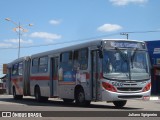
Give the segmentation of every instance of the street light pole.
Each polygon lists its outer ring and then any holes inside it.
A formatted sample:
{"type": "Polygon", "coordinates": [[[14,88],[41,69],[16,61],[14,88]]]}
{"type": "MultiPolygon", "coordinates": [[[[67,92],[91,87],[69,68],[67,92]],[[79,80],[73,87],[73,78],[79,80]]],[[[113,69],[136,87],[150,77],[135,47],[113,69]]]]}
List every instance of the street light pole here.
{"type": "Polygon", "coordinates": [[[20,44],[21,40],[20,42],[21,36],[20,25],[20,21],[19,24],[18,28],[20,29],[18,29],[19,33],[19,41],[18,54],[18,59],[20,56],[20,44]]]}
{"type": "MultiPolygon", "coordinates": [[[[14,27],[14,32],[15,30],[18,34],[18,43],[19,41],[18,48],[18,59],[20,57],[20,53],[21,41],[21,31],[24,32],[26,32],[26,29],[25,29],[21,26],[20,21],[18,24],[10,19],[11,18],[7,18],[4,20],[12,22],[15,26],[16,25],[15,29],[14,27]],[[18,27],[18,32],[17,30],[18,27]]],[[[28,26],[34,26],[32,24],[28,24],[28,26]]]]}

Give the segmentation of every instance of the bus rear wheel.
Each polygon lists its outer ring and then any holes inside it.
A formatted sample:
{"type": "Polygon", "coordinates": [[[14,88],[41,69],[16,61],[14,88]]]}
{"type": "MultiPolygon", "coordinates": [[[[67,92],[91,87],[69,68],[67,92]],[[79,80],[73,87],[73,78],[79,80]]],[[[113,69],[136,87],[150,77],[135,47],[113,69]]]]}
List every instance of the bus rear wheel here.
{"type": "Polygon", "coordinates": [[[122,100],[124,101],[113,101],[113,105],[114,104],[116,108],[121,108],[125,106],[127,102],[127,100],[122,100]]]}
{"type": "Polygon", "coordinates": [[[83,89],[79,89],[76,91],[76,95],[75,98],[76,96],[75,100],[77,105],[84,106],[89,106],[91,101],[89,101],[85,100],[85,94],[83,89]]]}
{"type": "Polygon", "coordinates": [[[13,97],[15,100],[19,100],[23,98],[23,95],[17,95],[16,92],[15,87],[13,87],[13,97]]]}
{"type": "Polygon", "coordinates": [[[37,102],[41,102],[42,100],[42,99],[39,87],[36,87],[35,90],[35,98],[37,102]]]}

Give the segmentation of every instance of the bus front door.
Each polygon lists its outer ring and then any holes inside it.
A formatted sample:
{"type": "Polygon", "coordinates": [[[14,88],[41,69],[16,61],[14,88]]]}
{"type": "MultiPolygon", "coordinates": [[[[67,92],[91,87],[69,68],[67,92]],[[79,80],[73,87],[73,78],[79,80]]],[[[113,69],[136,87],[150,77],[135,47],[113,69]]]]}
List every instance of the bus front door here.
{"type": "Polygon", "coordinates": [[[92,99],[96,101],[100,99],[100,85],[99,76],[100,72],[99,63],[99,55],[97,51],[92,51],[91,54],[91,70],[92,84],[92,99]]]}
{"type": "Polygon", "coordinates": [[[50,96],[53,97],[59,96],[58,95],[58,57],[53,57],[52,59],[51,57],[51,62],[50,67],[51,65],[50,72],[50,79],[51,77],[50,82],[50,96]]]}

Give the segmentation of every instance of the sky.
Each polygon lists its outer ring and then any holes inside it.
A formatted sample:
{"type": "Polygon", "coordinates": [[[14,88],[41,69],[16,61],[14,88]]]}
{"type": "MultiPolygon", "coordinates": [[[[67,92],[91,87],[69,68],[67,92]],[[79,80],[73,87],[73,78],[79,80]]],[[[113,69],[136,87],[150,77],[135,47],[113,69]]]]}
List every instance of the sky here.
{"type": "Polygon", "coordinates": [[[11,2],[11,0],[1,0],[0,3],[0,68],[0,77],[3,76],[2,71],[2,65],[10,62],[18,58],[19,33],[20,31],[20,57],[27,56],[38,53],[54,49],[59,48],[80,42],[93,39],[104,38],[113,39],[115,38],[126,39],[126,35],[120,35],[120,33],[127,32],[137,32],[135,33],[129,33],[129,39],[139,40],[146,41],[156,40],[160,40],[160,13],[159,15],[160,7],[160,0],[15,0],[11,2]],[[158,31],[154,32],[141,33],[147,31],[158,31]],[[20,26],[20,30],[19,32],[18,26],[20,26]]]}

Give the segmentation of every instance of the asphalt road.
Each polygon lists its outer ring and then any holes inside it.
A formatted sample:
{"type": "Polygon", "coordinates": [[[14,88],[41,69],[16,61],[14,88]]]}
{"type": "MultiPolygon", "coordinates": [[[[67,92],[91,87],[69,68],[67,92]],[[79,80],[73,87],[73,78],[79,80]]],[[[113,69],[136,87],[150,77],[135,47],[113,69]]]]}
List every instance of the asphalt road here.
{"type": "MultiPolygon", "coordinates": [[[[76,120],[82,119],[82,117],[78,117],[74,116],[76,114],[78,114],[76,112],[80,113],[82,116],[89,115],[88,117],[83,117],[83,120],[87,119],[88,120],[96,120],[100,118],[102,120],[106,120],[106,119],[103,115],[103,113],[107,113],[107,114],[112,117],[106,118],[110,120],[114,119],[120,120],[114,115],[126,113],[124,114],[138,115],[142,113],[146,113],[146,110],[148,114],[151,112],[156,114],[158,110],[159,112],[160,110],[160,100],[152,100],[148,101],[138,100],[129,100],[125,106],[125,107],[120,109],[116,109],[112,103],[100,102],[92,102],[90,106],[88,107],[84,107],[76,106],[76,104],[74,103],[64,103],[62,100],[58,99],[53,99],[53,98],[48,101],[44,103],[39,103],[35,101],[34,97],[24,97],[24,99],[20,100],[14,100],[12,97],[12,95],[0,95],[0,111],[2,112],[7,111],[15,112],[17,111],[22,113],[29,112],[35,112],[48,111],[46,112],[52,116],[56,115],[59,117],[49,117],[45,118],[46,119],[48,120],[53,119],[58,119],[62,120],[65,119],[72,120],[76,117],[76,120]],[[72,114],[74,115],[70,117],[64,117],[62,116],[66,114],[72,114]],[[67,111],[68,113],[63,112],[63,111],[67,111]],[[95,116],[98,115],[98,117],[95,116]]],[[[132,116],[131,115],[130,120],[135,119],[137,118],[132,116]]],[[[124,116],[123,120],[128,119],[128,117],[124,116]]],[[[145,120],[149,119],[153,119],[153,117],[151,118],[145,118],[145,120]]],[[[7,118],[7,120],[10,119],[12,118],[7,118]]],[[[13,118],[16,119],[20,119],[18,118],[13,118]]],[[[22,119],[26,119],[28,118],[24,118],[22,119]]],[[[43,118],[42,118],[39,119],[45,119],[43,118]]],[[[26,113],[27,115],[29,114],[27,113],[26,113]]],[[[160,115],[160,113],[157,114],[160,115]]]]}

